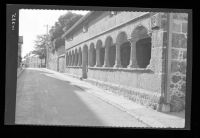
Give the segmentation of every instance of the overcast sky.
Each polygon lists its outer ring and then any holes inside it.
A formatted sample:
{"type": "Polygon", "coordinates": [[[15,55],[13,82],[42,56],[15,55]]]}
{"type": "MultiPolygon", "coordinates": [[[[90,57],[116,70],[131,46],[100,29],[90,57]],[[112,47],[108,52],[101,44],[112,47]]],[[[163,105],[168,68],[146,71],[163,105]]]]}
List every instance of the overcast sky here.
{"type": "MultiPolygon", "coordinates": [[[[36,40],[36,36],[39,35],[48,33],[47,32],[47,28],[44,26],[48,24],[50,27],[53,26],[60,16],[68,12],[67,10],[27,10],[23,9],[19,11],[19,35],[24,37],[23,38],[22,53],[22,57],[23,57],[34,48],[34,40],[36,40]]],[[[84,15],[89,12],[87,11],[81,11],[75,10],[77,11],[71,11],[71,12],[84,15]]]]}

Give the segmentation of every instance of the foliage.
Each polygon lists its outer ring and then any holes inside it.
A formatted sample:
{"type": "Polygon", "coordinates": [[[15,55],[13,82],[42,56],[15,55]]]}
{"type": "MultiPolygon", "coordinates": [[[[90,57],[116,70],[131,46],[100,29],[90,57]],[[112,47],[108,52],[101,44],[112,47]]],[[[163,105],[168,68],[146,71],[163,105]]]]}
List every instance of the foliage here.
{"type": "Polygon", "coordinates": [[[77,14],[70,12],[65,13],[67,14],[61,15],[58,19],[58,20],[55,24],[50,30],[51,34],[52,32],[51,39],[52,40],[57,39],[57,38],[61,37],[64,32],[65,32],[77,22],[82,16],[82,15],[77,14]]]}
{"type": "Polygon", "coordinates": [[[61,24],[61,26],[65,27],[64,29],[65,33],[68,29],[69,31],[69,27],[70,29],[82,16],[83,15],[76,14],[69,12],[68,13],[62,16],[58,19],[60,24],[61,24]]]}
{"type": "Polygon", "coordinates": [[[60,37],[65,33],[63,32],[65,32],[77,22],[82,16],[82,15],[77,14],[70,12],[65,13],[67,14],[61,15],[58,19],[58,20],[55,24],[50,30],[49,33],[50,31],[50,39],[53,43],[54,47],[54,49],[60,48],[59,47],[64,45],[64,39],[60,37]]]}
{"type": "Polygon", "coordinates": [[[46,35],[38,35],[36,41],[35,39],[35,44],[34,51],[32,53],[40,56],[38,57],[41,59],[47,58],[46,57],[46,53],[47,55],[46,50],[48,40],[48,36],[46,35]]]}
{"type": "Polygon", "coordinates": [[[60,37],[56,39],[55,42],[55,47],[56,49],[61,46],[64,46],[65,42],[64,39],[63,39],[60,37]]]}

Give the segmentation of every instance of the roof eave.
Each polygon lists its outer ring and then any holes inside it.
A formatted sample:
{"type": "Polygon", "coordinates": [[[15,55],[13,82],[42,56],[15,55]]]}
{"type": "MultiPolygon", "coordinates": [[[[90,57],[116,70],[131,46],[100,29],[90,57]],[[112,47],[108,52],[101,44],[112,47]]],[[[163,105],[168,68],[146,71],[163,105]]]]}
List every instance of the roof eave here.
{"type": "Polygon", "coordinates": [[[75,28],[85,20],[92,14],[94,13],[94,11],[90,11],[89,13],[84,16],[79,20],[67,31],[62,35],[62,39],[66,37],[70,32],[74,30],[74,28],[75,28]]]}

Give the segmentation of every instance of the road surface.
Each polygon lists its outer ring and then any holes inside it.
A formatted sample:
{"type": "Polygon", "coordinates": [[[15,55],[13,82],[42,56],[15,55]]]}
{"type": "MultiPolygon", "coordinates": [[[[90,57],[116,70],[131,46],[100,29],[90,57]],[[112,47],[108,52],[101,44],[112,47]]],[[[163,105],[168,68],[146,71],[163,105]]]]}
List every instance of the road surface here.
{"type": "Polygon", "coordinates": [[[146,127],[146,125],[139,121],[129,114],[102,100],[95,96],[90,94],[82,89],[79,88],[71,84],[69,79],[67,80],[60,79],[55,73],[48,72],[47,70],[26,68],[19,77],[17,81],[16,107],[15,124],[28,124],[35,125],[33,124],[42,125],[62,125],[85,126],[102,126],[125,127],[146,127]]]}

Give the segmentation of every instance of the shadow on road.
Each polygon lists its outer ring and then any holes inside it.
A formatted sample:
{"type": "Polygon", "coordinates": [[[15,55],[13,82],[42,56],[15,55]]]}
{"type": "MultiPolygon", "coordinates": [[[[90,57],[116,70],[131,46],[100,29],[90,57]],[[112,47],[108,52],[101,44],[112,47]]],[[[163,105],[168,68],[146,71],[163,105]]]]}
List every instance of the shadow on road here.
{"type": "Polygon", "coordinates": [[[17,124],[29,124],[60,125],[64,125],[87,126],[106,126],[96,113],[90,109],[85,103],[76,93],[81,90],[73,86],[77,85],[71,85],[69,81],[63,80],[58,79],[51,76],[41,75],[43,73],[50,75],[54,73],[49,73],[44,71],[34,70],[27,70],[25,69],[23,73],[18,80],[18,85],[31,86],[29,87],[18,87],[17,93],[21,92],[20,93],[20,97],[17,97],[16,108],[16,116],[15,120],[17,124]]]}

